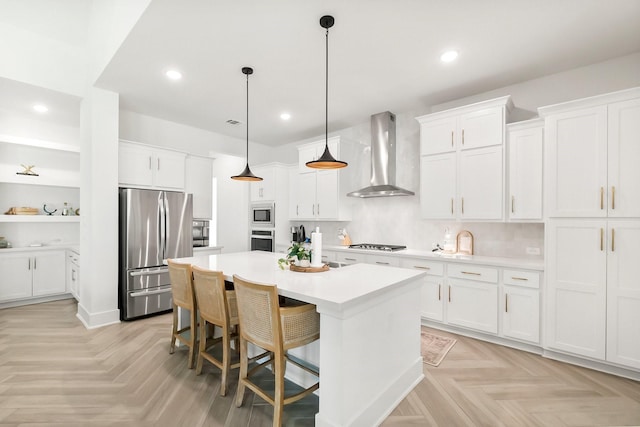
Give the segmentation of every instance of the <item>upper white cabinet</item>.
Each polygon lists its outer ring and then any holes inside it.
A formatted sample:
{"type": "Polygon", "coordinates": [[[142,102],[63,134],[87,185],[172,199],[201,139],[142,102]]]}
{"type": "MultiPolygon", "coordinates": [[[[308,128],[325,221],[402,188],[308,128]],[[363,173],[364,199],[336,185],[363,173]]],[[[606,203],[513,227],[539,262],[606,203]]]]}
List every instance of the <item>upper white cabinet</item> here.
{"type": "Polygon", "coordinates": [[[119,186],[163,189],[177,191],[185,191],[185,167],[186,153],[125,141],[120,141],[119,148],[119,186]]]}
{"type": "Polygon", "coordinates": [[[275,162],[270,164],[265,164],[253,167],[252,170],[255,175],[263,178],[263,181],[250,182],[250,202],[275,201],[281,193],[286,192],[288,179],[287,172],[287,166],[275,162]]]}
{"type": "Polygon", "coordinates": [[[491,100],[415,118],[420,122],[421,160],[421,177],[420,200],[422,217],[427,219],[500,220],[504,219],[504,157],[505,123],[512,106],[510,96],[491,100]]]}
{"type": "Polygon", "coordinates": [[[193,218],[202,219],[212,219],[212,192],[213,166],[213,158],[190,155],[186,159],[185,184],[185,192],[193,194],[193,218]]]}
{"type": "Polygon", "coordinates": [[[543,144],[544,122],[538,119],[514,123],[507,125],[508,177],[507,217],[512,221],[542,221],[543,215],[543,144]]]}
{"type": "Polygon", "coordinates": [[[545,176],[546,212],[549,217],[640,217],[640,170],[637,166],[640,161],[640,89],[636,88],[606,95],[540,108],[539,112],[545,117],[545,176]]]}
{"type": "MultiPolygon", "coordinates": [[[[349,171],[349,166],[345,169],[320,170],[307,167],[306,162],[317,158],[324,152],[325,140],[315,142],[298,147],[299,153],[298,174],[292,173],[289,179],[297,181],[290,184],[289,214],[291,220],[328,220],[345,221],[351,219],[351,207],[352,201],[345,196],[347,192],[354,188],[348,188],[348,180],[344,178],[349,171]]],[[[349,163],[352,157],[352,151],[347,141],[340,141],[340,137],[333,137],[328,140],[332,156],[349,163]]]]}

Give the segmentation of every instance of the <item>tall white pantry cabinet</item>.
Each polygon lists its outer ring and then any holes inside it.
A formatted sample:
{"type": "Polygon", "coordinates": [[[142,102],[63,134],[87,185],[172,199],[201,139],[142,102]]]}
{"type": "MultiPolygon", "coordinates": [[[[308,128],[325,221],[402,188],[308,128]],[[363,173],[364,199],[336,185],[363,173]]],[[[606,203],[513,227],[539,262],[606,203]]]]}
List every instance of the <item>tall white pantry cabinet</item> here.
{"type": "Polygon", "coordinates": [[[640,251],[640,87],[609,94],[541,108],[539,112],[545,118],[545,206],[547,218],[545,231],[546,253],[546,345],[549,349],[640,370],[640,275],[637,270],[640,251]]]}

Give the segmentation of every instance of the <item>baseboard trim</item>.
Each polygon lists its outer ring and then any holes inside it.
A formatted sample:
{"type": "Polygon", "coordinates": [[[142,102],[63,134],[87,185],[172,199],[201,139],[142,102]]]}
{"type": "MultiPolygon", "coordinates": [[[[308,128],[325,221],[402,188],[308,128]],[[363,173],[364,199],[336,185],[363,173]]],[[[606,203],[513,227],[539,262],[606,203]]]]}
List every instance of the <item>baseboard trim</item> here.
{"type": "Polygon", "coordinates": [[[640,381],[640,372],[625,368],[612,365],[608,363],[604,363],[570,355],[551,350],[545,349],[542,356],[550,359],[582,367],[607,373],[613,375],[630,379],[637,381],[640,381]]]}
{"type": "Polygon", "coordinates": [[[120,323],[120,314],[119,310],[112,310],[96,313],[89,313],[82,304],[78,302],[78,311],[76,316],[84,325],[88,329],[93,329],[113,324],[120,323]]]}
{"type": "Polygon", "coordinates": [[[0,303],[0,309],[16,307],[42,303],[74,298],[70,293],[61,294],[48,296],[38,297],[33,297],[26,299],[17,300],[0,303]]]}

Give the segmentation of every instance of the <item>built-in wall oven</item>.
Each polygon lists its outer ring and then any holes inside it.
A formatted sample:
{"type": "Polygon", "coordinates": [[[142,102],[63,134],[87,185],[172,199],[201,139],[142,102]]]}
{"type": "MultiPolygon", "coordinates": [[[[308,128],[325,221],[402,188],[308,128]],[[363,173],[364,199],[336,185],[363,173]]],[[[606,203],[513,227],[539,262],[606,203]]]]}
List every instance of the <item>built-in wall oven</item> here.
{"type": "Polygon", "coordinates": [[[274,242],[274,237],[275,231],[272,229],[251,229],[250,244],[251,251],[262,251],[273,252],[275,251],[274,242]]]}
{"type": "Polygon", "coordinates": [[[254,227],[270,228],[275,227],[275,203],[260,203],[258,204],[251,204],[251,226],[254,227]]]}

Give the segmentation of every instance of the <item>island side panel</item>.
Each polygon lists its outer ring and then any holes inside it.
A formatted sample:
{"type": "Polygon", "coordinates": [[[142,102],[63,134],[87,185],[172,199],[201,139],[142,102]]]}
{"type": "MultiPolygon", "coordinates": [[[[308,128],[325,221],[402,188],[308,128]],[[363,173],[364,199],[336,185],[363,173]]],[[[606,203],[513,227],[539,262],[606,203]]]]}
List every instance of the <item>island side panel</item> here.
{"type": "Polygon", "coordinates": [[[350,310],[342,317],[333,313],[326,313],[321,310],[320,366],[320,408],[316,418],[316,427],[354,426],[368,427],[380,424],[400,402],[423,378],[423,366],[420,351],[420,290],[421,282],[419,278],[389,288],[387,292],[368,302],[363,310],[350,310]]]}

